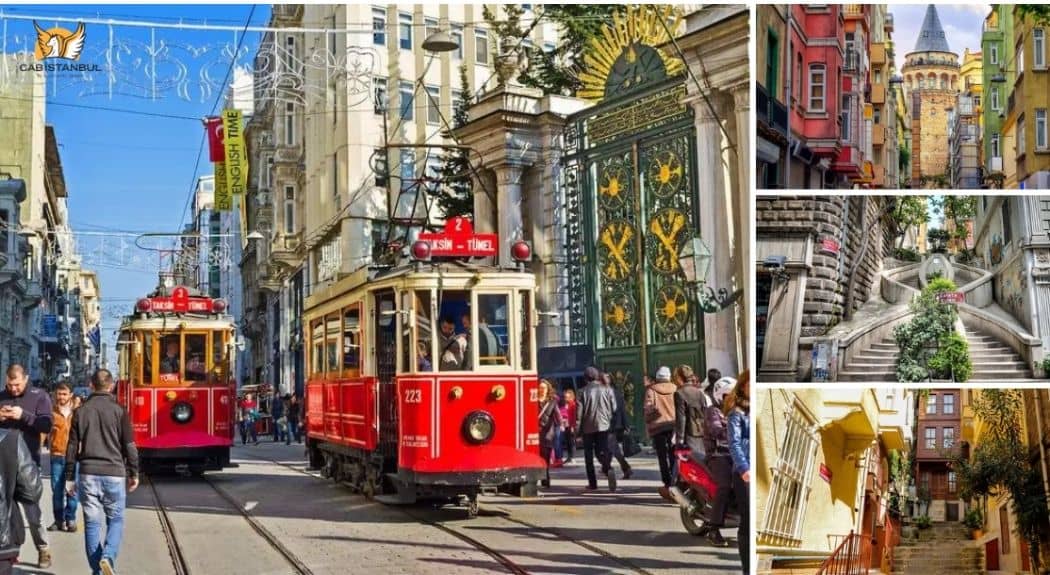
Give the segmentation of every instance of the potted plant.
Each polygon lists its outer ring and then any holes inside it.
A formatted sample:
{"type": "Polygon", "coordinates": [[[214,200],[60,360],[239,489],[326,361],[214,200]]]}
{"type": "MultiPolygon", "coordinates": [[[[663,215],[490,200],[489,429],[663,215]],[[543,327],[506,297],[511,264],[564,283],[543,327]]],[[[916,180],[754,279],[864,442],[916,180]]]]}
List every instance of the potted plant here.
{"type": "Polygon", "coordinates": [[[915,520],[916,527],[921,530],[929,529],[932,525],[932,521],[930,517],[926,515],[918,517],[915,520]]]}
{"type": "Polygon", "coordinates": [[[979,540],[983,534],[982,528],[983,526],[983,518],[981,512],[978,508],[973,508],[964,516],[963,524],[972,531],[973,539],[975,540],[979,540]]]}
{"type": "Polygon", "coordinates": [[[1045,357],[1040,364],[1043,371],[1044,377],[1050,378],[1050,357],[1045,357]]]}

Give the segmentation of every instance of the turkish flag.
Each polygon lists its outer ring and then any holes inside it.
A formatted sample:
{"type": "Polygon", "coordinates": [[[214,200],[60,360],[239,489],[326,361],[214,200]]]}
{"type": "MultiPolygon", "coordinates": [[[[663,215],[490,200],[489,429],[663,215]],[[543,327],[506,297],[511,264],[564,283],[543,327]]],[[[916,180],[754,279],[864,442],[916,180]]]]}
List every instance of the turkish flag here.
{"type": "Polygon", "coordinates": [[[223,119],[220,117],[210,117],[205,122],[208,135],[209,149],[209,157],[211,162],[221,162],[225,160],[224,142],[223,119]]]}

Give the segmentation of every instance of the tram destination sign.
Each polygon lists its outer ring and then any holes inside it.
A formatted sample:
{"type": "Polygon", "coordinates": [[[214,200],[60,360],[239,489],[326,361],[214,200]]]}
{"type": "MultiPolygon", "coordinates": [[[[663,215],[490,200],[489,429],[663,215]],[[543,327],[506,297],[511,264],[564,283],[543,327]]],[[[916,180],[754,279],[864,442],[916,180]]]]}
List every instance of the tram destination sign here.
{"type": "Polygon", "coordinates": [[[155,297],[149,298],[151,312],[189,313],[212,313],[214,308],[214,301],[210,298],[190,297],[187,289],[183,287],[176,287],[172,292],[171,297],[155,297]]]}
{"type": "Polygon", "coordinates": [[[431,257],[489,257],[496,256],[498,252],[498,234],[476,234],[469,219],[462,217],[456,217],[447,221],[444,230],[440,232],[426,232],[420,233],[418,239],[429,243],[431,257]]]}

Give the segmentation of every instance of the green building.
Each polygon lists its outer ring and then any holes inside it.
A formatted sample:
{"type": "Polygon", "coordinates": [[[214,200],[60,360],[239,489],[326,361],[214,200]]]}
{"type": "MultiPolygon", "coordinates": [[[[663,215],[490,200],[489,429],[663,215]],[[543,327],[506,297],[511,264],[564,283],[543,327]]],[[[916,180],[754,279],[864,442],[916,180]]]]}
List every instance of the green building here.
{"type": "Polygon", "coordinates": [[[1002,133],[1015,74],[1012,64],[1014,58],[1012,4],[994,4],[984,23],[982,38],[982,58],[983,62],[982,81],[985,91],[985,100],[983,108],[983,142],[984,172],[985,176],[1004,172],[1003,158],[1009,154],[1005,154],[1006,143],[1002,133]]]}

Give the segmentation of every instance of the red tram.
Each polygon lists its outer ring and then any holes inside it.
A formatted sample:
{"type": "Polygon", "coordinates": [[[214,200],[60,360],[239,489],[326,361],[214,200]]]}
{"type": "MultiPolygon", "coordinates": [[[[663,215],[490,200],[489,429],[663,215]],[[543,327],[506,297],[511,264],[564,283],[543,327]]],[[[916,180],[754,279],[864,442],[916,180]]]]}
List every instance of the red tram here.
{"type": "MultiPolygon", "coordinates": [[[[306,396],[307,445],[311,464],[327,476],[384,501],[407,503],[422,499],[458,500],[466,496],[471,514],[477,514],[477,494],[484,492],[516,492],[535,485],[546,467],[539,453],[534,294],[536,278],[529,273],[430,259],[442,253],[475,253],[495,246],[494,238],[488,244],[470,243],[469,222],[458,221],[467,228],[455,238],[458,250],[441,238],[413,244],[414,265],[378,272],[364,269],[307,297],[305,314],[308,376],[306,396]]],[[[521,260],[528,259],[528,245],[521,244],[513,251],[521,260]]]]}
{"type": "Polygon", "coordinates": [[[229,466],[234,433],[234,407],[236,395],[232,361],[234,321],[227,313],[225,300],[197,296],[183,286],[168,290],[162,289],[136,303],[134,313],[125,318],[120,329],[117,399],[129,412],[142,466],[146,470],[166,469],[200,473],[229,466]]]}

